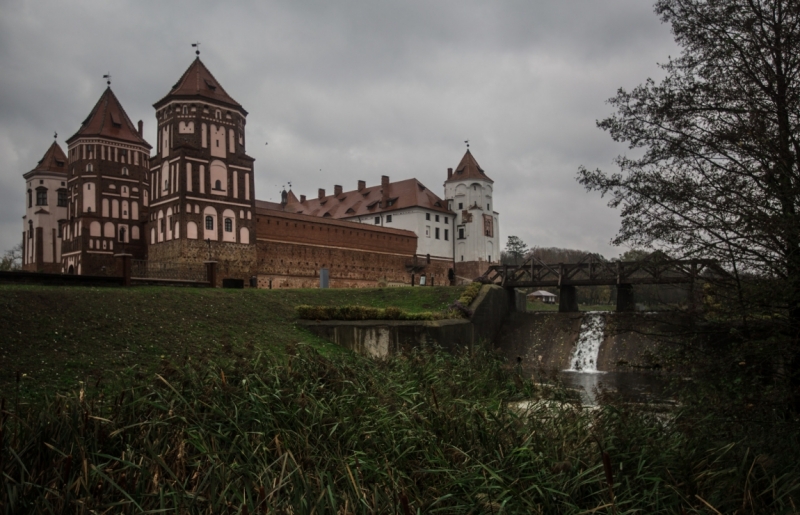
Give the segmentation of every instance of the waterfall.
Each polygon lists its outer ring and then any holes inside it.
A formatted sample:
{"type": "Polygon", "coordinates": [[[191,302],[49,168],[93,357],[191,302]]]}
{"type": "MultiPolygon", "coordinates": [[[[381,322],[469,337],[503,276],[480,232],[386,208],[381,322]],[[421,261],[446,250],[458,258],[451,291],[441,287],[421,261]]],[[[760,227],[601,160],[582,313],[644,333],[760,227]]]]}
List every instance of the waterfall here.
{"type": "Polygon", "coordinates": [[[605,314],[598,312],[589,312],[584,315],[583,320],[581,324],[579,337],[576,343],[574,352],[570,358],[570,366],[569,371],[589,373],[597,373],[597,361],[600,345],[603,339],[605,324],[605,314]]]}

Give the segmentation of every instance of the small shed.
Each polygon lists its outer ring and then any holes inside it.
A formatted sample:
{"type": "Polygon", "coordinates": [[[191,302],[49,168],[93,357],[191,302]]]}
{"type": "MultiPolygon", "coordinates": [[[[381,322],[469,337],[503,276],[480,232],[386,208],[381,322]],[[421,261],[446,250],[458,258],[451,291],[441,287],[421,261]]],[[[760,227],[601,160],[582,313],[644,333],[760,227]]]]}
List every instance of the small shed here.
{"type": "Polygon", "coordinates": [[[557,295],[551,293],[543,290],[538,290],[527,295],[527,299],[530,301],[539,301],[548,304],[555,304],[557,301],[557,295]]]}

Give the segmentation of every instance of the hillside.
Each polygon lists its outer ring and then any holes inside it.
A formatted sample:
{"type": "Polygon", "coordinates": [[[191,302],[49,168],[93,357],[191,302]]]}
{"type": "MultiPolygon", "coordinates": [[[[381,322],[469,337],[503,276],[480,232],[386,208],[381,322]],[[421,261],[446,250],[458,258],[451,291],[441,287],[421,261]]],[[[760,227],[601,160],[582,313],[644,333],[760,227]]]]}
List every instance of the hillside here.
{"type": "Polygon", "coordinates": [[[16,395],[17,374],[20,378],[19,391],[23,398],[72,389],[81,381],[108,382],[124,369],[140,378],[167,363],[179,364],[191,360],[229,362],[246,359],[258,353],[282,353],[286,344],[304,342],[325,345],[318,338],[295,326],[296,316],[294,307],[299,304],[328,305],[352,304],[379,307],[397,306],[413,312],[443,309],[461,294],[463,288],[436,287],[420,288],[313,290],[233,290],[163,287],[101,288],[24,286],[0,286],[0,325],[4,333],[0,342],[0,395],[11,399],[16,395]]]}

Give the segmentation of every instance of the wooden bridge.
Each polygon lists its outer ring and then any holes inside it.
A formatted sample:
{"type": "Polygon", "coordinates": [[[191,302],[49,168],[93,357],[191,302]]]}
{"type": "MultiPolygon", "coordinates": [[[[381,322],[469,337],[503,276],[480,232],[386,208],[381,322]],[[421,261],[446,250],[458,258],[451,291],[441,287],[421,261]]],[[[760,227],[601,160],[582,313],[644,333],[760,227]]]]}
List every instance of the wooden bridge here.
{"type": "Polygon", "coordinates": [[[661,252],[656,252],[638,261],[608,261],[596,254],[588,254],[576,263],[547,264],[533,256],[529,257],[520,265],[492,265],[477,281],[489,284],[496,284],[510,290],[517,288],[559,287],[559,312],[578,312],[576,286],[617,286],[617,311],[635,311],[633,285],[672,284],[692,284],[699,279],[714,275],[728,275],[714,260],[702,259],[677,260],[669,258],[661,252]]]}

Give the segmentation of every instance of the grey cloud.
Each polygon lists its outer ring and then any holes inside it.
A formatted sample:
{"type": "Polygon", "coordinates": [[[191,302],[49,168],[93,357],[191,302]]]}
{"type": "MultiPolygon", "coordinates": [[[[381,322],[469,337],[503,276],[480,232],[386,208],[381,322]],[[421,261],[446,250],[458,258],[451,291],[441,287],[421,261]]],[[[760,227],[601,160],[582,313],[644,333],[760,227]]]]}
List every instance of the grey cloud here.
{"type": "Polygon", "coordinates": [[[144,120],[147,140],[155,142],[153,103],[166,94],[194,57],[190,43],[200,39],[203,59],[221,83],[248,111],[248,150],[256,159],[257,197],[277,199],[277,187],[291,181],[295,192],[310,195],[339,183],[352,188],[359,178],[375,185],[383,173],[397,179],[416,177],[440,195],[447,167],[455,167],[464,151],[463,139],[470,138],[474,154],[496,183],[495,203],[501,214],[502,238],[515,233],[532,245],[584,248],[614,255],[607,243],[618,229],[618,217],[597,195],[585,193],[574,179],[578,165],[611,169],[613,156],[626,151],[595,127],[595,120],[610,113],[605,101],[620,86],[631,87],[660,72],[656,64],[677,53],[668,30],[654,15],[650,3],[639,0],[376,2],[350,0],[215,2],[201,0],[104,2],[93,0],[74,2],[5,0],[0,21],[0,147],[5,162],[0,172],[0,250],[10,248],[20,238],[24,188],[21,175],[35,166],[57,129],[60,141],[73,134],[105,88],[102,76],[108,70],[114,76],[112,87],[133,120],[144,120]]]}

